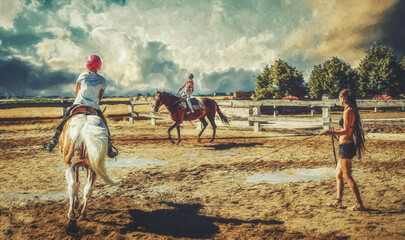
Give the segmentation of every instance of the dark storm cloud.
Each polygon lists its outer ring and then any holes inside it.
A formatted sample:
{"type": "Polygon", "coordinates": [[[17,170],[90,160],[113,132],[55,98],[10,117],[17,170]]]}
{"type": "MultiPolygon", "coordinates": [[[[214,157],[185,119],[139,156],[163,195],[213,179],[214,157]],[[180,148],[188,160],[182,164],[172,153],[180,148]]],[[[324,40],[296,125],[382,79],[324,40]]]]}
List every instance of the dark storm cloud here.
{"type": "Polygon", "coordinates": [[[383,22],[381,27],[383,35],[381,42],[386,45],[393,47],[400,57],[405,55],[405,0],[400,0],[397,4],[393,6],[390,10],[383,18],[383,22]]]}
{"type": "Polygon", "coordinates": [[[168,88],[171,90],[175,89],[171,87],[178,85],[181,75],[181,74],[186,75],[186,71],[181,69],[178,65],[168,58],[164,56],[167,52],[167,47],[164,43],[158,42],[148,42],[146,47],[138,50],[139,64],[142,78],[145,84],[150,84],[152,90],[154,86],[155,87],[161,87],[168,88]]]}
{"type": "Polygon", "coordinates": [[[41,95],[41,90],[47,90],[45,95],[58,95],[62,93],[68,94],[72,97],[74,83],[77,75],[65,72],[49,72],[45,69],[41,67],[41,68],[31,65],[26,62],[16,59],[12,59],[10,60],[0,60],[0,95],[4,96],[7,92],[9,94],[11,93],[17,96],[36,96],[41,95]]]}

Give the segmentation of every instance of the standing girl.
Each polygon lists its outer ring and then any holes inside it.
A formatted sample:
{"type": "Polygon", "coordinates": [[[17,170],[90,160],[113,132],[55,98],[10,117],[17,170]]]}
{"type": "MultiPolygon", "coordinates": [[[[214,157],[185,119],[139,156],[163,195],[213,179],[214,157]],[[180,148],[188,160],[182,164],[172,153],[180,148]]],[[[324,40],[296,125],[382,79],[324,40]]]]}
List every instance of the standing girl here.
{"type": "Polygon", "coordinates": [[[325,130],[319,135],[335,135],[339,137],[339,160],[335,171],[337,184],[337,200],[333,203],[329,204],[330,207],[342,208],[342,204],[344,180],[348,183],[356,201],[355,205],[350,209],[360,211],[365,210],[357,185],[352,176],[352,165],[351,163],[353,158],[357,153],[360,159],[365,149],[365,139],[355,98],[352,92],[348,89],[343,89],[339,94],[339,98],[341,105],[345,108],[339,123],[340,127],[334,130],[325,130]]]}

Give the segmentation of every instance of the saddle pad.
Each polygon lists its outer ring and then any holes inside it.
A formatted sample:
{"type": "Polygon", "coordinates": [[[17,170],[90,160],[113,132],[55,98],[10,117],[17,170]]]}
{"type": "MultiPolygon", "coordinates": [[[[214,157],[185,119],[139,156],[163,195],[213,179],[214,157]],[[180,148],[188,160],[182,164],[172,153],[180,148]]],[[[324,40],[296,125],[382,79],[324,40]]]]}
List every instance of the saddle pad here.
{"type": "MultiPolygon", "coordinates": [[[[190,100],[192,105],[192,108],[204,108],[204,106],[203,102],[199,99],[195,98],[191,98],[190,100]]],[[[183,99],[183,101],[181,103],[182,108],[187,108],[187,104],[186,99],[183,99]]]]}

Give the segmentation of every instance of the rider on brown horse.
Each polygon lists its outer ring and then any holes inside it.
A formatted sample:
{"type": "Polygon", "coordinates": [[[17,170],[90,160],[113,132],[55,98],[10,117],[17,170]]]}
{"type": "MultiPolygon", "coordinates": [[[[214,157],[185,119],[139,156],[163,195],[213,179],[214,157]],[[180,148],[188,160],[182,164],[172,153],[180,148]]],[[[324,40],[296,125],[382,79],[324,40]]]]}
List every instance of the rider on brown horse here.
{"type": "MultiPolygon", "coordinates": [[[[102,98],[104,92],[105,86],[105,79],[97,73],[101,68],[101,59],[96,55],[91,55],[88,59],[87,63],[87,67],[89,71],[84,73],[80,74],[76,82],[76,90],[75,94],[76,98],[73,104],[69,109],[64,116],[62,121],[57,127],[56,131],[54,135],[49,142],[47,140],[44,144],[44,148],[49,151],[52,151],[57,144],[59,136],[62,130],[65,123],[70,117],[72,110],[80,105],[84,105],[94,109],[99,117],[101,118],[107,128],[107,124],[102,112],[99,106],[99,102],[102,98]]],[[[109,138],[108,149],[108,157],[113,158],[117,156],[119,152],[112,145],[109,138]]]]}
{"type": "Polygon", "coordinates": [[[186,110],[181,106],[181,98],[179,97],[163,91],[164,92],[157,91],[155,97],[155,101],[154,112],[158,112],[160,106],[164,105],[169,112],[170,117],[175,123],[169,127],[168,132],[169,140],[174,143],[170,133],[172,129],[176,128],[178,135],[178,144],[181,140],[180,131],[180,124],[184,121],[200,120],[203,126],[198,136],[198,142],[202,134],[206,128],[208,124],[206,118],[208,119],[211,124],[213,131],[212,137],[210,142],[214,141],[217,127],[215,123],[215,116],[217,112],[221,120],[225,124],[229,124],[229,120],[221,111],[217,103],[213,99],[207,98],[201,98],[202,107],[194,109],[194,113],[186,114],[186,110]]]}
{"type": "Polygon", "coordinates": [[[194,90],[194,83],[193,81],[194,75],[192,74],[189,75],[189,80],[185,82],[185,84],[177,91],[177,95],[184,87],[185,89],[184,94],[182,95],[186,95],[186,101],[191,113],[194,113],[190,99],[192,94],[194,90]]]}

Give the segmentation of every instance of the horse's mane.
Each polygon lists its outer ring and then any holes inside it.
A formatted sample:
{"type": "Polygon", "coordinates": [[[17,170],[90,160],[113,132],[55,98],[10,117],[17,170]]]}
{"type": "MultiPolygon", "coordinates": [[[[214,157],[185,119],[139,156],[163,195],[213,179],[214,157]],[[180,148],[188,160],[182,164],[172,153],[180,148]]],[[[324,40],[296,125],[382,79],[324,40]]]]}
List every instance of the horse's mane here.
{"type": "Polygon", "coordinates": [[[179,97],[169,92],[163,91],[160,93],[168,95],[168,97],[172,98],[176,101],[182,98],[180,97],[179,97]]]}

